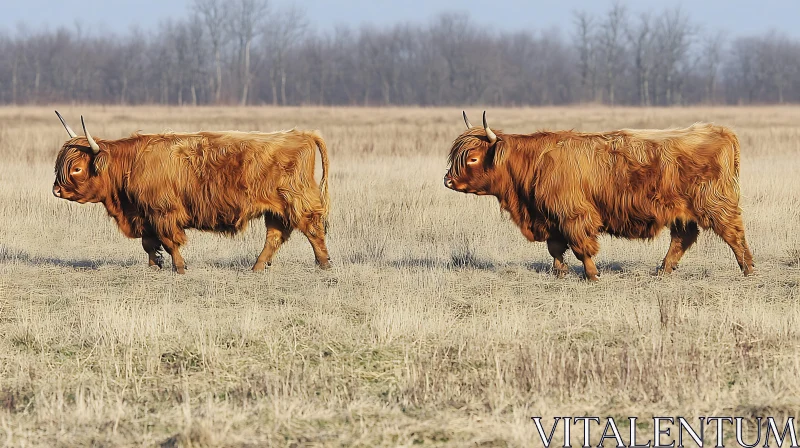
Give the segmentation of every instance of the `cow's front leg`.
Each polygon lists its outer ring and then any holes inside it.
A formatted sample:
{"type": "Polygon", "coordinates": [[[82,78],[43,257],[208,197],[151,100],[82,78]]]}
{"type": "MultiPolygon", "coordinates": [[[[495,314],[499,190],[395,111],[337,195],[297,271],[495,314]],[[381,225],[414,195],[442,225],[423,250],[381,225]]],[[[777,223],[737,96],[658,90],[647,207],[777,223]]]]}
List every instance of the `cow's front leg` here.
{"type": "Polygon", "coordinates": [[[179,250],[180,246],[186,243],[187,239],[183,228],[179,223],[174,213],[162,213],[156,220],[152,222],[152,226],[163,247],[172,258],[173,270],[179,274],[184,274],[186,265],[184,260],[179,250]]]}
{"type": "Polygon", "coordinates": [[[320,215],[313,215],[303,220],[297,228],[308,238],[314,252],[317,265],[322,269],[330,269],[330,260],[325,241],[325,229],[320,215]]]}
{"type": "Polygon", "coordinates": [[[595,282],[599,280],[600,275],[593,260],[591,256],[587,254],[578,252],[573,249],[573,253],[575,254],[578,259],[582,261],[584,268],[587,281],[595,282]]]}
{"type": "Polygon", "coordinates": [[[576,221],[572,221],[565,224],[562,229],[563,233],[568,244],[577,258],[583,263],[586,279],[593,282],[599,280],[599,273],[592,258],[599,252],[599,246],[596,233],[590,231],[586,228],[586,224],[576,221]]]}
{"type": "Polygon", "coordinates": [[[185,274],[185,262],[179,250],[179,246],[180,246],[177,242],[170,238],[162,237],[161,240],[164,249],[168,252],[172,259],[173,270],[179,274],[185,274]]]}
{"type": "Polygon", "coordinates": [[[566,251],[568,246],[566,241],[562,235],[558,234],[559,235],[552,235],[547,241],[548,250],[553,259],[553,272],[558,278],[562,278],[568,273],[568,267],[564,260],[564,254],[566,251]]]}
{"type": "Polygon", "coordinates": [[[152,236],[143,236],[141,242],[144,249],[148,255],[148,266],[152,269],[160,270],[163,266],[163,257],[160,250],[162,245],[160,240],[156,237],[152,236]]]}
{"type": "Polygon", "coordinates": [[[726,220],[719,220],[714,222],[711,229],[720,236],[731,248],[742,271],[745,276],[752,275],[754,266],[752,254],[746,241],[744,232],[744,228],[741,216],[736,212],[730,212],[733,217],[726,220]]]}

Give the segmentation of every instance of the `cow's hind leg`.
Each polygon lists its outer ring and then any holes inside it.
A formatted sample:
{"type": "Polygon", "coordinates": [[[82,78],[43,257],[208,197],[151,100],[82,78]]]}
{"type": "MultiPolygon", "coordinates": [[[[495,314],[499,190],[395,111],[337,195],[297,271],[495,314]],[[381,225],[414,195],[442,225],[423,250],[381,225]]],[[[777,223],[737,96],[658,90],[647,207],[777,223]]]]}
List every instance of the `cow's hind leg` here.
{"type": "Polygon", "coordinates": [[[163,258],[160,251],[161,247],[161,241],[157,237],[151,236],[143,236],[141,241],[144,249],[148,255],[148,266],[154,269],[161,269],[163,266],[163,258]]]}
{"type": "Polygon", "coordinates": [[[252,269],[256,272],[264,270],[266,266],[270,265],[273,257],[282,244],[289,239],[292,229],[287,227],[282,220],[270,214],[265,215],[266,233],[266,239],[264,247],[259,255],[255,264],[252,269]]]}
{"type": "Polygon", "coordinates": [[[298,226],[298,228],[308,239],[314,251],[316,262],[321,269],[328,269],[330,266],[330,260],[325,241],[325,227],[320,215],[314,214],[304,218],[298,226]]]}
{"type": "Polygon", "coordinates": [[[736,258],[738,264],[744,275],[749,275],[753,273],[754,264],[752,255],[746,241],[742,219],[740,214],[736,213],[733,218],[726,220],[714,220],[712,223],[712,230],[726,242],[732,250],[736,258]]]}
{"type": "Polygon", "coordinates": [[[695,243],[699,234],[699,229],[696,222],[692,221],[686,223],[679,222],[673,223],[670,227],[671,241],[669,249],[662,263],[661,272],[667,274],[672,272],[677,266],[684,253],[695,243]]]}
{"type": "Polygon", "coordinates": [[[179,248],[182,243],[186,241],[186,237],[183,230],[179,228],[178,233],[169,236],[163,235],[159,235],[159,240],[161,241],[162,245],[172,259],[173,270],[179,274],[184,274],[186,266],[184,259],[180,253],[179,248]]]}
{"type": "Polygon", "coordinates": [[[568,267],[564,260],[564,254],[568,247],[567,243],[563,236],[559,233],[555,233],[551,232],[551,238],[547,240],[548,251],[553,258],[553,272],[558,278],[562,278],[568,273],[568,267]]]}

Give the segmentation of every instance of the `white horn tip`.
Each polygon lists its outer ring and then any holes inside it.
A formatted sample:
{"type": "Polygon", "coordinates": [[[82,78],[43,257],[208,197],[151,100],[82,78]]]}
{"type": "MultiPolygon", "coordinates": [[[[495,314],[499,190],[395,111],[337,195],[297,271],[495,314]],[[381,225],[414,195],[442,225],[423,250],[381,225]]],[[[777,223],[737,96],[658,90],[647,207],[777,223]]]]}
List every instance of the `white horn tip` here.
{"type": "Polygon", "coordinates": [[[98,154],[100,150],[99,146],[96,142],[88,132],[85,123],[84,118],[81,114],[81,122],[83,127],[84,133],[91,148],[94,154],[98,154]]]}

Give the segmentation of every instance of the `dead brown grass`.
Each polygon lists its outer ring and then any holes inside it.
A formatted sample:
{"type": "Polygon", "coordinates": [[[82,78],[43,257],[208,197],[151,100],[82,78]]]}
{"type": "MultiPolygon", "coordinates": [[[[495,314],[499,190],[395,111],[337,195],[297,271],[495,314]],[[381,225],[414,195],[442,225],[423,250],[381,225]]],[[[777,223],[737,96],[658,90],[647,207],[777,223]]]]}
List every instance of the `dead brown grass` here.
{"type": "Polygon", "coordinates": [[[139,243],[121,236],[100,205],[74,205],[51,196],[54,155],[66,136],[50,108],[3,108],[0,113],[0,439],[13,446],[139,445],[192,446],[403,446],[417,444],[471,446],[531,446],[539,440],[530,416],[797,415],[800,405],[796,382],[800,374],[800,236],[800,108],[624,109],[574,108],[490,110],[491,125],[510,131],[571,128],[589,131],[623,127],[673,127],[708,120],[734,128],[742,142],[742,192],[747,234],[756,259],[757,276],[743,279],[728,247],[716,237],[705,232],[674,275],[664,278],[651,275],[668,248],[665,236],[650,244],[604,238],[597,264],[604,277],[597,286],[580,280],[580,264],[570,259],[574,271],[565,281],[552,278],[545,244],[529,244],[500,212],[495,200],[453,193],[441,185],[449,143],[462,129],[459,109],[271,109],[64,107],[60,110],[75,127],[82,112],[95,136],[113,138],[138,130],[272,130],[291,127],[319,129],[330,147],[332,208],[329,246],[335,266],[330,272],[316,271],[308,242],[296,236],[279,251],[274,267],[259,276],[247,271],[264,241],[260,221],[234,240],[192,231],[184,255],[190,268],[186,276],[149,271],[139,243]]]}

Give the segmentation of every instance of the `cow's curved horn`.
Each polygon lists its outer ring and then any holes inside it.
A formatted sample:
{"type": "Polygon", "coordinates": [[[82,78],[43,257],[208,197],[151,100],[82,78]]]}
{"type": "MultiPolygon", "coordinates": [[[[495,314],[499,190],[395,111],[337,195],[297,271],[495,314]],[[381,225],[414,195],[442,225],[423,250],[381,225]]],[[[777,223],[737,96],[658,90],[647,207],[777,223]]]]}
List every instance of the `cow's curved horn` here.
{"type": "Polygon", "coordinates": [[[468,119],[465,111],[462,111],[463,118],[467,129],[471,129],[473,127],[469,120],[468,119]]]}
{"type": "Polygon", "coordinates": [[[486,113],[484,110],[483,117],[483,125],[485,129],[486,134],[490,144],[494,144],[497,140],[497,136],[496,135],[489,127],[487,123],[486,117],[486,113]]]}
{"type": "Polygon", "coordinates": [[[96,142],[91,136],[88,132],[86,128],[83,116],[81,116],[81,121],[83,128],[84,133],[94,154],[98,154],[100,150],[99,146],[96,142]]]}
{"type": "Polygon", "coordinates": [[[56,110],[55,112],[62,124],[65,128],[71,138],[75,138],[77,135],[69,126],[59,112],[56,110]]]}

